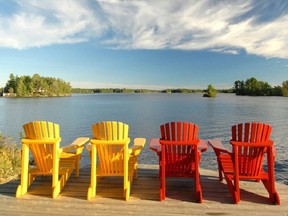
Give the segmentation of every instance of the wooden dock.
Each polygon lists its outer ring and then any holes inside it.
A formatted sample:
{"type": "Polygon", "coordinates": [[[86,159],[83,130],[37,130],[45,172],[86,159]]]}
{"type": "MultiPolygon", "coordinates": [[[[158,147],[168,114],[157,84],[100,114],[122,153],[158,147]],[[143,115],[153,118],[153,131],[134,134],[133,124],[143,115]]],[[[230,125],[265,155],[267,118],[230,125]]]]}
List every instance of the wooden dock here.
{"type": "Polygon", "coordinates": [[[36,180],[29,189],[28,194],[18,199],[15,198],[15,193],[19,180],[0,185],[0,216],[9,215],[70,215],[80,216],[89,215],[115,215],[119,216],[124,215],[145,215],[149,216],[154,215],[163,215],[167,216],[186,215],[249,215],[267,215],[288,216],[288,186],[276,183],[277,189],[280,195],[281,202],[280,206],[270,204],[267,193],[262,183],[254,182],[241,182],[241,200],[239,204],[233,204],[225,182],[219,182],[216,171],[205,170],[201,169],[201,181],[203,192],[203,204],[195,203],[193,188],[194,183],[193,180],[181,179],[169,179],[167,183],[167,197],[165,201],[159,202],[159,190],[158,165],[139,165],[139,175],[138,179],[134,180],[130,199],[126,202],[122,197],[122,182],[121,178],[101,178],[98,185],[96,198],[91,201],[86,201],[86,195],[90,180],[90,167],[81,169],[80,177],[76,178],[72,175],[59,197],[52,199],[50,187],[51,183],[49,177],[43,177],[36,180]]]}

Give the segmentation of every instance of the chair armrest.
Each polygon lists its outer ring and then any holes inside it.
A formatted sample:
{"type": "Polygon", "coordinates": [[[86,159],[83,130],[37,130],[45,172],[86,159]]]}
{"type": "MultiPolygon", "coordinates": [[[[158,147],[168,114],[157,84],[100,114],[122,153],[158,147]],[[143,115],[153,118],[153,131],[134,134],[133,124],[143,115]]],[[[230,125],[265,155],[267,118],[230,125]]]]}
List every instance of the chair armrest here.
{"type": "Polygon", "coordinates": [[[199,140],[198,149],[202,152],[203,152],[207,151],[208,147],[208,145],[207,145],[205,140],[201,139],[199,140]]]}
{"type": "Polygon", "coordinates": [[[146,142],[146,139],[144,138],[136,138],[135,137],[134,142],[133,146],[130,148],[132,151],[132,155],[135,156],[139,155],[141,151],[144,147],[146,142]]]}
{"type": "Polygon", "coordinates": [[[208,144],[212,147],[214,151],[217,155],[221,153],[229,153],[231,152],[227,150],[224,146],[220,140],[208,140],[208,144]]]}
{"type": "Polygon", "coordinates": [[[154,151],[159,155],[161,152],[161,146],[159,140],[161,139],[157,138],[152,138],[149,145],[149,150],[150,148],[153,152],[154,151]]]}
{"type": "Polygon", "coordinates": [[[71,143],[72,144],[62,147],[61,150],[62,152],[66,152],[71,150],[75,150],[76,148],[76,152],[78,148],[83,148],[85,144],[85,143],[89,141],[89,138],[87,137],[80,137],[76,139],[71,143]]]}

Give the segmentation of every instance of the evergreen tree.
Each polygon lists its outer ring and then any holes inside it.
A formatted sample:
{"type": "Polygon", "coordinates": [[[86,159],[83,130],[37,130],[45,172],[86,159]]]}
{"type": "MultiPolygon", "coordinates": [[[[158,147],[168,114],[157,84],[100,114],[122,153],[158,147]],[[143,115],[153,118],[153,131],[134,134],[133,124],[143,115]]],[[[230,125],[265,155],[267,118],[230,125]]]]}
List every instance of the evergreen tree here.
{"type": "Polygon", "coordinates": [[[282,95],[282,90],[279,89],[282,87],[278,86],[277,86],[273,88],[269,84],[268,82],[259,81],[255,78],[254,77],[247,79],[245,82],[243,81],[238,80],[234,82],[234,87],[236,95],[240,95],[259,96],[278,96],[282,95]]]}
{"type": "Polygon", "coordinates": [[[7,81],[5,88],[4,86],[4,92],[7,93],[15,93],[16,91],[16,78],[12,72],[9,77],[8,83],[7,81]]]}
{"type": "Polygon", "coordinates": [[[49,77],[42,77],[38,74],[34,74],[32,77],[28,76],[26,76],[16,77],[12,74],[11,73],[10,78],[6,84],[4,91],[6,92],[13,93],[17,93],[18,98],[19,97],[44,96],[64,96],[71,95],[71,91],[72,89],[70,85],[70,83],[68,83],[60,79],[57,79],[49,77]]]}
{"type": "Polygon", "coordinates": [[[26,87],[24,83],[24,80],[21,78],[20,78],[17,83],[16,93],[18,97],[21,97],[28,96],[27,88],[26,87]]]}

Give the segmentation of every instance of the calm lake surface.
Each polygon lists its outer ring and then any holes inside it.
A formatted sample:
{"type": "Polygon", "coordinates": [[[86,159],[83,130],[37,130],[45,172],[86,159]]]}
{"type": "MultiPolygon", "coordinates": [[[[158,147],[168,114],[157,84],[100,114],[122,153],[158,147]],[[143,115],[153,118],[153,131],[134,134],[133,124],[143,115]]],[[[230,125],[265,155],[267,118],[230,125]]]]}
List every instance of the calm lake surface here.
{"type": "MultiPolygon", "coordinates": [[[[155,153],[148,149],[150,138],[159,137],[159,126],[164,123],[172,121],[190,121],[199,125],[199,137],[203,139],[221,139],[229,148],[230,128],[234,124],[251,121],[259,121],[271,124],[273,128],[272,138],[275,142],[275,146],[277,150],[276,163],[276,176],[277,180],[288,184],[287,178],[288,176],[288,152],[287,148],[288,140],[288,98],[284,97],[259,97],[237,96],[233,94],[218,94],[215,99],[203,98],[201,94],[90,94],[88,95],[73,95],[72,97],[52,98],[23,98],[19,99],[9,98],[0,98],[0,131],[6,135],[14,137],[16,142],[20,144],[20,133],[23,133],[22,129],[22,125],[30,121],[39,120],[51,121],[59,124],[60,126],[62,140],[61,145],[63,146],[70,143],[76,138],[80,136],[92,137],[91,126],[94,122],[110,120],[121,121],[130,125],[129,132],[131,140],[137,137],[145,137],[147,140],[146,146],[139,157],[140,163],[158,164],[158,159],[155,153]]],[[[217,170],[214,152],[210,149],[202,154],[201,167],[203,168],[217,170]]],[[[83,167],[89,163],[88,154],[85,150],[82,162],[83,167]]]]}

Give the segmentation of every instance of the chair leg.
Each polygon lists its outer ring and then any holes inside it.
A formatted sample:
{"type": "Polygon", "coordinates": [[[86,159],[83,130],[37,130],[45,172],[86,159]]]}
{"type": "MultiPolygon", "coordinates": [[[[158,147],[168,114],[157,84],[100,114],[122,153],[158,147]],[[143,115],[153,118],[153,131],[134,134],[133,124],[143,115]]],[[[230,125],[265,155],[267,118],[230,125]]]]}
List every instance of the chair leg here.
{"type": "Polygon", "coordinates": [[[60,180],[59,182],[56,186],[52,188],[52,198],[55,198],[59,195],[60,191],[60,180]]]}
{"type": "Polygon", "coordinates": [[[96,163],[96,148],[93,144],[91,152],[91,166],[90,187],[88,189],[87,196],[87,200],[89,200],[93,199],[96,195],[97,178],[96,163]]]}
{"type": "Polygon", "coordinates": [[[160,179],[160,201],[161,201],[165,200],[166,196],[166,180],[165,176],[162,176],[160,179]]]}
{"type": "Polygon", "coordinates": [[[219,181],[223,181],[222,168],[219,162],[218,163],[218,171],[219,181]]]}
{"type": "Polygon", "coordinates": [[[138,158],[137,156],[134,156],[130,158],[129,163],[129,167],[132,166],[133,166],[133,176],[136,180],[138,177],[138,161],[137,157],[138,158]]]}
{"type": "Polygon", "coordinates": [[[278,193],[276,192],[274,192],[270,197],[270,199],[272,202],[273,203],[280,205],[280,198],[278,193]]]}
{"type": "Polygon", "coordinates": [[[75,177],[78,177],[80,172],[80,165],[81,155],[77,155],[76,157],[75,166],[75,177]]]}
{"type": "Polygon", "coordinates": [[[223,169],[221,165],[220,157],[220,153],[216,153],[216,155],[218,166],[218,173],[219,181],[223,181],[223,173],[222,175],[223,169]]]}
{"type": "MultiPolygon", "coordinates": [[[[57,180],[57,183],[53,186],[52,187],[52,197],[55,198],[59,195],[66,182],[68,178],[68,174],[64,174],[63,176],[62,174],[59,180],[57,180]]],[[[56,176],[53,175],[52,179],[55,178],[56,178],[56,176]]],[[[58,175],[57,175],[57,179],[58,179],[58,175]]]]}
{"type": "Polygon", "coordinates": [[[200,203],[202,203],[203,199],[202,190],[201,189],[197,191],[196,192],[196,201],[200,203]]]}
{"type": "Polygon", "coordinates": [[[195,193],[196,201],[199,201],[197,202],[202,203],[203,198],[201,185],[200,182],[200,175],[198,175],[198,178],[195,178],[195,193]]]}
{"type": "Polygon", "coordinates": [[[126,201],[128,201],[130,196],[130,194],[131,182],[129,182],[131,181],[127,182],[126,187],[124,187],[124,196],[126,201]]]}
{"type": "Polygon", "coordinates": [[[138,177],[138,165],[137,160],[134,165],[134,170],[133,174],[134,172],[133,176],[136,180],[138,177]]]}
{"type": "Polygon", "coordinates": [[[225,177],[229,191],[235,204],[239,203],[240,199],[240,191],[239,187],[238,187],[234,184],[232,183],[232,179],[225,177]]]}
{"type": "Polygon", "coordinates": [[[21,169],[22,167],[21,174],[21,182],[19,186],[17,187],[16,196],[17,197],[19,197],[27,193],[29,184],[29,148],[26,144],[22,144],[22,162],[21,169]]]}
{"type": "Polygon", "coordinates": [[[279,195],[275,189],[275,184],[270,182],[266,179],[264,180],[262,180],[262,182],[269,194],[269,198],[271,202],[276,204],[280,205],[280,199],[279,195]]]}
{"type": "Polygon", "coordinates": [[[89,200],[93,199],[96,195],[96,188],[93,188],[91,185],[88,189],[87,196],[87,200],[89,200]]]}
{"type": "Polygon", "coordinates": [[[29,174],[28,181],[28,188],[36,178],[36,176],[31,174],[29,174]]]}

